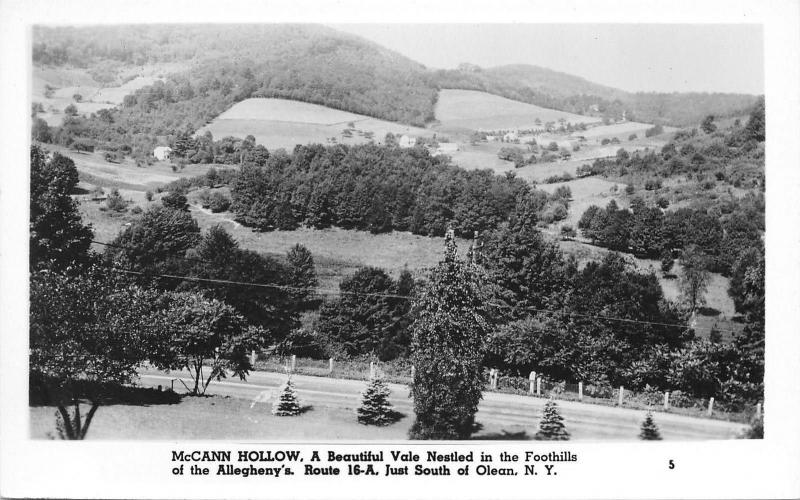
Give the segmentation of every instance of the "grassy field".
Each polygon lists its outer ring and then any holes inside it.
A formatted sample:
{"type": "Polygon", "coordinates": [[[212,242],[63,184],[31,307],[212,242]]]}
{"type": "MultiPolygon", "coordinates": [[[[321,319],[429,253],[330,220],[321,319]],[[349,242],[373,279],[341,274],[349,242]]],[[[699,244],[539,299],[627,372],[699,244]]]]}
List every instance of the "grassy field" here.
{"type": "Polygon", "coordinates": [[[152,84],[166,73],[184,67],[180,64],[159,64],[128,68],[118,71],[116,81],[105,84],[95,80],[86,69],[76,68],[51,68],[34,66],[32,77],[32,102],[41,102],[46,111],[39,114],[50,126],[60,125],[63,119],[63,110],[70,104],[75,104],[79,114],[89,114],[105,108],[113,107],[122,103],[124,97],[138,89],[152,84]],[[45,95],[46,84],[55,89],[50,97],[45,95]],[[81,102],[75,102],[73,97],[76,93],[82,96],[81,102]],[[130,81],[123,81],[131,77],[130,81]]]}
{"type": "Polygon", "coordinates": [[[215,138],[230,136],[243,138],[248,135],[253,135],[258,143],[262,144],[269,149],[283,148],[291,151],[295,145],[314,143],[329,144],[332,137],[340,144],[356,144],[368,142],[367,132],[372,132],[375,143],[382,143],[387,133],[398,135],[408,134],[414,136],[432,136],[434,132],[426,129],[408,126],[308,103],[283,99],[263,98],[253,98],[239,102],[208,125],[197,131],[198,135],[210,130],[215,138]],[[350,138],[343,133],[351,122],[354,126],[350,132],[350,138]]]}
{"type": "Polygon", "coordinates": [[[537,187],[552,194],[557,188],[564,186],[569,187],[572,193],[572,198],[567,219],[556,224],[558,225],[569,224],[576,228],[580,217],[589,206],[594,205],[605,207],[613,198],[621,208],[628,205],[620,196],[612,192],[613,187],[618,185],[613,182],[597,177],[587,177],[569,181],[549,184],[542,184],[537,187]]]}
{"type": "MultiPolygon", "coordinates": [[[[355,420],[355,407],[359,400],[354,399],[352,407],[344,408],[331,404],[316,404],[299,417],[278,417],[271,414],[271,403],[252,403],[248,400],[223,396],[207,397],[185,397],[180,403],[171,405],[114,405],[100,408],[95,415],[87,438],[94,440],[115,439],[182,439],[245,439],[298,440],[331,439],[400,440],[406,438],[411,419],[405,418],[390,426],[382,428],[362,425],[355,420]]],[[[55,407],[33,407],[31,411],[31,438],[36,439],[48,438],[54,431],[55,407]]]]}
{"type": "Polygon", "coordinates": [[[534,105],[508,99],[483,92],[466,90],[441,89],[435,111],[436,118],[443,127],[462,127],[471,129],[496,130],[515,128],[537,128],[535,121],[538,117],[542,122],[557,121],[562,118],[571,123],[594,123],[601,120],[598,118],[578,115],[540,107],[534,105]]]}

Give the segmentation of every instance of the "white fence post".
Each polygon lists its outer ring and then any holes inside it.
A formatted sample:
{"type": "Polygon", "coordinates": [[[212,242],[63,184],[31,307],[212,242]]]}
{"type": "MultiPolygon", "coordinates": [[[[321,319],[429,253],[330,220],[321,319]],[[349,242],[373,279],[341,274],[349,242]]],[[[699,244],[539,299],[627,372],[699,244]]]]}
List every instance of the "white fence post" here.
{"type": "Polygon", "coordinates": [[[578,397],[579,401],[582,401],[583,397],[583,382],[581,381],[579,381],[578,386],[578,397]]]}
{"type": "Polygon", "coordinates": [[[619,392],[618,405],[621,406],[623,405],[624,395],[624,387],[621,385],[619,389],[619,392]]]}
{"type": "Polygon", "coordinates": [[[251,352],[250,360],[251,366],[255,367],[256,359],[257,359],[256,352],[257,351],[253,350],[251,352]]]}
{"type": "Polygon", "coordinates": [[[331,374],[333,373],[334,363],[334,358],[331,357],[329,360],[329,374],[331,374]]]}
{"type": "Polygon", "coordinates": [[[369,375],[370,379],[374,378],[375,376],[375,370],[374,363],[372,360],[370,363],[369,375]]]}
{"type": "Polygon", "coordinates": [[[670,392],[668,391],[666,391],[664,395],[664,402],[663,404],[664,410],[668,410],[669,408],[669,400],[670,392]]]}
{"type": "Polygon", "coordinates": [[[541,395],[541,378],[537,378],[537,395],[541,395]]]}
{"type": "Polygon", "coordinates": [[[762,405],[759,401],[756,406],[756,417],[758,420],[761,416],[762,412],[762,405]]]}
{"type": "Polygon", "coordinates": [[[529,375],[529,393],[532,394],[534,393],[534,386],[536,377],[536,373],[535,371],[531,371],[529,375]]]}
{"type": "Polygon", "coordinates": [[[412,365],[411,368],[411,375],[412,383],[415,377],[415,366],[412,365]]]}
{"type": "Polygon", "coordinates": [[[293,354],[291,360],[291,371],[294,372],[296,367],[296,355],[293,354]]]}
{"type": "Polygon", "coordinates": [[[708,410],[707,415],[710,416],[714,413],[713,412],[714,399],[712,396],[710,399],[709,397],[708,410]]]}

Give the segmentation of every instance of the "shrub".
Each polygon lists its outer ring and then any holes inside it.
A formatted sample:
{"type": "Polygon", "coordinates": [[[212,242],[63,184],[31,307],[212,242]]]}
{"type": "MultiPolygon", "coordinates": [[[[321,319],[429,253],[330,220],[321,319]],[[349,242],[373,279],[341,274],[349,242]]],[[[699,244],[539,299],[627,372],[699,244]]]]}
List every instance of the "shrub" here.
{"type": "Polygon", "coordinates": [[[654,421],[653,417],[652,412],[648,411],[644,420],[641,427],[641,431],[639,435],[640,439],[645,440],[661,440],[662,438],[659,431],[657,426],[654,421]]]}
{"type": "Polygon", "coordinates": [[[280,395],[275,401],[273,405],[272,413],[277,416],[295,416],[301,413],[300,404],[290,375],[281,389],[280,395]]]}
{"type": "Polygon", "coordinates": [[[165,207],[170,208],[177,210],[186,211],[188,210],[188,204],[186,196],[178,192],[171,192],[160,199],[165,207]]]}
{"type": "Polygon", "coordinates": [[[209,207],[212,212],[216,213],[226,211],[230,207],[231,203],[230,199],[219,192],[216,192],[211,195],[209,203],[209,207]]]}
{"type": "Polygon", "coordinates": [[[127,208],[128,202],[124,200],[116,188],[111,191],[111,192],[106,201],[106,205],[108,209],[118,212],[124,212],[127,208]]]}
{"type": "Polygon", "coordinates": [[[634,133],[629,136],[628,139],[630,141],[636,140],[638,138],[637,134],[634,133]]]}
{"type": "Polygon", "coordinates": [[[669,207],[669,201],[666,197],[662,196],[659,196],[656,202],[656,205],[660,208],[665,209],[669,207]]]}
{"type": "Polygon", "coordinates": [[[545,404],[542,418],[540,422],[538,431],[533,438],[539,440],[569,440],[570,436],[563,423],[563,417],[560,415],[557,404],[552,399],[545,404]]]}
{"type": "Polygon", "coordinates": [[[143,213],[143,210],[139,205],[135,206],[131,209],[131,213],[137,215],[143,213]]]}
{"type": "Polygon", "coordinates": [[[358,422],[366,425],[373,425],[382,426],[387,425],[392,422],[392,417],[394,412],[393,407],[388,400],[390,390],[386,382],[380,377],[373,377],[368,383],[367,387],[362,396],[362,402],[357,411],[357,418],[358,422]]]}
{"type": "Polygon", "coordinates": [[[577,236],[577,233],[575,229],[570,225],[563,225],[561,228],[561,234],[562,238],[573,238],[577,236]]]}
{"type": "Polygon", "coordinates": [[[630,183],[626,185],[625,189],[625,193],[629,195],[631,195],[635,192],[635,188],[632,183],[631,185],[630,183]]]}
{"type": "Polygon", "coordinates": [[[148,202],[152,201],[154,196],[152,191],[148,190],[145,193],[145,197],[148,202]]]}

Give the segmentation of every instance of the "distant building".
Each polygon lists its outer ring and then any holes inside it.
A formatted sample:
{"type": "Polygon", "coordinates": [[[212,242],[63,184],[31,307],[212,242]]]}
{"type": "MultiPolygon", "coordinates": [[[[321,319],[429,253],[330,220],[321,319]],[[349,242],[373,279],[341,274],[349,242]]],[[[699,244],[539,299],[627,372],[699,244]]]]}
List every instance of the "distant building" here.
{"type": "Polygon", "coordinates": [[[417,138],[406,135],[403,135],[400,139],[398,143],[400,148],[407,148],[414,147],[417,142],[417,138]]]}
{"type": "Polygon", "coordinates": [[[160,161],[165,161],[170,159],[172,151],[172,148],[165,146],[160,146],[155,148],[153,154],[156,159],[160,161]]]}
{"type": "Polygon", "coordinates": [[[509,132],[503,136],[503,141],[506,142],[516,142],[520,139],[519,138],[518,134],[515,132],[509,132]]]}
{"type": "Polygon", "coordinates": [[[497,136],[491,135],[487,135],[486,138],[487,142],[493,142],[498,140],[497,136]]]}

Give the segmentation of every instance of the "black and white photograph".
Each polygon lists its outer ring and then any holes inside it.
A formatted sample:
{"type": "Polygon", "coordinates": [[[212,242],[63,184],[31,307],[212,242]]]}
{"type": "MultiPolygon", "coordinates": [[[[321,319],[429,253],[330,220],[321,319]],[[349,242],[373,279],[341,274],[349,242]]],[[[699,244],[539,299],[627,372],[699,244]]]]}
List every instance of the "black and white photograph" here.
{"type": "MultiPolygon", "coordinates": [[[[305,481],[330,474],[407,477],[552,475],[552,465],[503,464],[506,445],[525,463],[549,451],[563,477],[579,446],[626,446],[640,454],[669,449],[754,449],[789,424],[770,417],[798,405],[764,378],[799,358],[772,341],[795,327],[767,320],[768,303],[794,312],[798,296],[769,294],[768,280],[797,278],[796,262],[780,276],[787,253],[768,242],[776,230],[797,246],[797,220],[766,217],[774,190],[796,191],[776,170],[797,170],[797,156],[781,164],[772,149],[774,99],[767,90],[768,28],[756,20],[705,22],[541,22],[527,10],[517,19],[498,22],[308,20],[173,20],[88,22],[43,20],[27,24],[19,98],[27,102],[28,122],[16,122],[26,163],[5,163],[28,187],[29,210],[3,211],[4,223],[18,218],[28,231],[12,267],[23,268],[28,279],[3,288],[20,296],[13,336],[24,349],[13,360],[18,398],[15,438],[39,449],[66,446],[79,455],[94,446],[172,445],[170,457],[151,457],[174,475],[193,475],[231,476],[230,481],[305,481]],[[264,472],[224,454],[226,443],[303,445],[360,443],[359,452],[323,453],[330,463],[315,465],[313,451],[258,451],[264,472]],[[415,458],[390,451],[425,443],[469,445],[415,458]],[[248,472],[276,478],[246,480],[248,472]]],[[[683,455],[658,454],[658,477],[667,478],[683,455]]],[[[798,103],[796,88],[787,90],[787,103],[798,103]]],[[[796,76],[797,60],[786,60],[787,71],[796,76]]]]}

